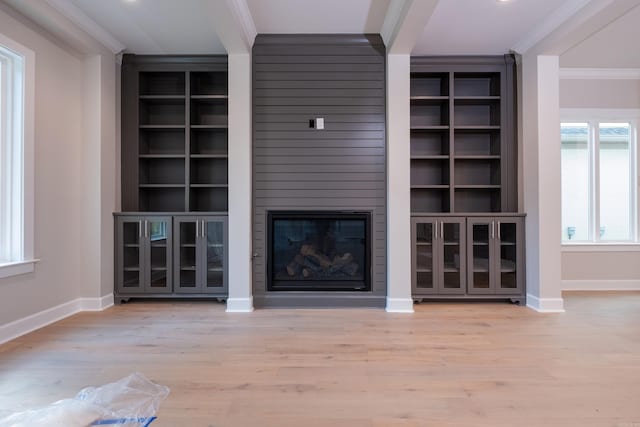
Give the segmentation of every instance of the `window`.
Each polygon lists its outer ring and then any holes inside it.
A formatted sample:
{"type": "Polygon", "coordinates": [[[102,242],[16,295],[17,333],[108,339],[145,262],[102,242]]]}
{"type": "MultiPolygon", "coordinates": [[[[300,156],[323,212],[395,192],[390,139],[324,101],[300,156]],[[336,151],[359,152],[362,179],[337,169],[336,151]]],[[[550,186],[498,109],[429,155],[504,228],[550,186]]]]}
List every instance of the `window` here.
{"type": "Polygon", "coordinates": [[[561,122],[562,232],[563,243],[616,243],[629,243],[637,240],[637,225],[636,203],[637,199],[636,158],[636,120],[610,119],[616,115],[603,114],[604,118],[566,121],[561,122]]]}
{"type": "Polygon", "coordinates": [[[0,34],[0,278],[32,271],[34,262],[33,255],[33,70],[34,55],[31,51],[0,34]]]}

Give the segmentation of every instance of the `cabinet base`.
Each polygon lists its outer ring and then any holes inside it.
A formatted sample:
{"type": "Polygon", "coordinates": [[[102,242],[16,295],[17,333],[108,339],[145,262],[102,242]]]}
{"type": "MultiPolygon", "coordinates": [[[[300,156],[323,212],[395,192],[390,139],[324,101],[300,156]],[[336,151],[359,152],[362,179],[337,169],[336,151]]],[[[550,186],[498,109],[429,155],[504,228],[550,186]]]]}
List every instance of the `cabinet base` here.
{"type": "Polygon", "coordinates": [[[130,299],[149,300],[157,300],[190,301],[197,300],[216,301],[223,304],[227,299],[227,295],[196,294],[132,294],[120,295],[116,294],[114,297],[114,304],[119,305],[123,303],[129,302],[130,299]]]}
{"type": "Polygon", "coordinates": [[[485,295],[414,295],[411,299],[417,304],[428,301],[430,302],[445,301],[449,302],[453,301],[478,302],[482,301],[485,302],[489,301],[500,302],[508,301],[519,306],[526,306],[526,296],[517,296],[485,295]]]}

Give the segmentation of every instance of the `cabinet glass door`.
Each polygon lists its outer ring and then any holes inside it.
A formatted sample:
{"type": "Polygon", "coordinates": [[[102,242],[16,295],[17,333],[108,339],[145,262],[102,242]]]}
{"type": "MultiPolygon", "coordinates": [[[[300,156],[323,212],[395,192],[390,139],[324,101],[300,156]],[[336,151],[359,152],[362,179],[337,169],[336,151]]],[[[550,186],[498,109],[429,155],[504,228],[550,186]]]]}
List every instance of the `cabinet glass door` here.
{"type": "Polygon", "coordinates": [[[118,218],[118,232],[121,233],[118,240],[121,244],[118,256],[118,287],[119,292],[143,292],[144,284],[143,236],[143,219],[137,218],[118,218]]]}
{"type": "Polygon", "coordinates": [[[162,218],[147,218],[145,226],[145,231],[148,241],[148,269],[149,275],[146,285],[146,291],[156,293],[166,293],[171,292],[171,226],[171,217],[164,217],[162,218]]]}
{"type": "Polygon", "coordinates": [[[468,220],[469,249],[468,254],[469,275],[468,280],[468,293],[473,294],[490,294],[494,292],[491,280],[490,270],[491,264],[492,225],[492,221],[474,218],[468,220]]]}
{"type": "Polygon", "coordinates": [[[464,245],[464,231],[463,229],[464,219],[447,219],[445,220],[439,220],[438,227],[440,227],[439,235],[442,242],[442,247],[441,266],[442,270],[440,278],[440,286],[439,293],[446,294],[461,294],[465,292],[465,265],[463,245],[464,245]]]}
{"type": "Polygon", "coordinates": [[[434,234],[435,230],[435,222],[416,222],[414,225],[415,244],[414,249],[414,292],[418,294],[436,294],[435,267],[434,258],[436,253],[435,248],[434,234]]]}
{"type": "Polygon", "coordinates": [[[498,237],[498,254],[499,252],[498,278],[496,293],[511,294],[520,292],[518,276],[519,274],[519,254],[518,238],[519,228],[517,222],[507,221],[497,221],[498,237]]]}
{"type": "Polygon", "coordinates": [[[225,274],[226,259],[225,248],[225,224],[223,220],[204,220],[204,228],[205,230],[203,242],[204,247],[202,252],[205,258],[203,264],[207,270],[203,273],[204,285],[203,292],[211,293],[220,292],[225,286],[226,281],[225,274]]]}
{"type": "Polygon", "coordinates": [[[177,293],[195,293],[200,292],[197,278],[197,256],[198,252],[197,243],[201,232],[200,221],[194,218],[179,218],[175,218],[176,238],[176,270],[174,274],[174,281],[175,285],[174,290],[177,293]]]}

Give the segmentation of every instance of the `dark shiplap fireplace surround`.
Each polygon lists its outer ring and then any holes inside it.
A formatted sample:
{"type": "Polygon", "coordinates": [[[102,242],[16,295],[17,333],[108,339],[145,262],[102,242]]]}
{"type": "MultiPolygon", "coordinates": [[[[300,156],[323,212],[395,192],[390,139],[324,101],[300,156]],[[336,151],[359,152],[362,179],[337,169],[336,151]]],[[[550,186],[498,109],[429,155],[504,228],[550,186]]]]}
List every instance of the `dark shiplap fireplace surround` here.
{"type": "Polygon", "coordinates": [[[386,153],[385,48],[379,35],[258,35],[253,48],[253,155],[254,301],[256,306],[289,307],[384,306],[386,294],[386,153]],[[293,224],[284,242],[274,243],[279,238],[271,220],[284,212],[294,213],[300,218],[352,218],[366,218],[366,233],[361,239],[355,237],[361,231],[355,223],[321,222],[316,225],[293,224]],[[324,130],[313,127],[319,117],[324,119],[324,130]],[[354,242],[363,243],[362,253],[354,242]],[[273,263],[278,256],[287,259],[273,263]]]}

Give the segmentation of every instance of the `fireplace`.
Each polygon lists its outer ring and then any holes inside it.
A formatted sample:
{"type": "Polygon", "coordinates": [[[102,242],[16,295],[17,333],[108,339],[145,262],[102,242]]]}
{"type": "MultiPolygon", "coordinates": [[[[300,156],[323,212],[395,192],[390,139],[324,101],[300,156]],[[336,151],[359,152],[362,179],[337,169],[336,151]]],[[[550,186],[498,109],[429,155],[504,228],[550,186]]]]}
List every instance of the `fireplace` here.
{"type": "Polygon", "coordinates": [[[291,212],[273,211],[268,213],[267,282],[267,291],[361,291],[366,292],[371,290],[371,213],[330,211],[315,212],[299,211],[291,212]]]}

